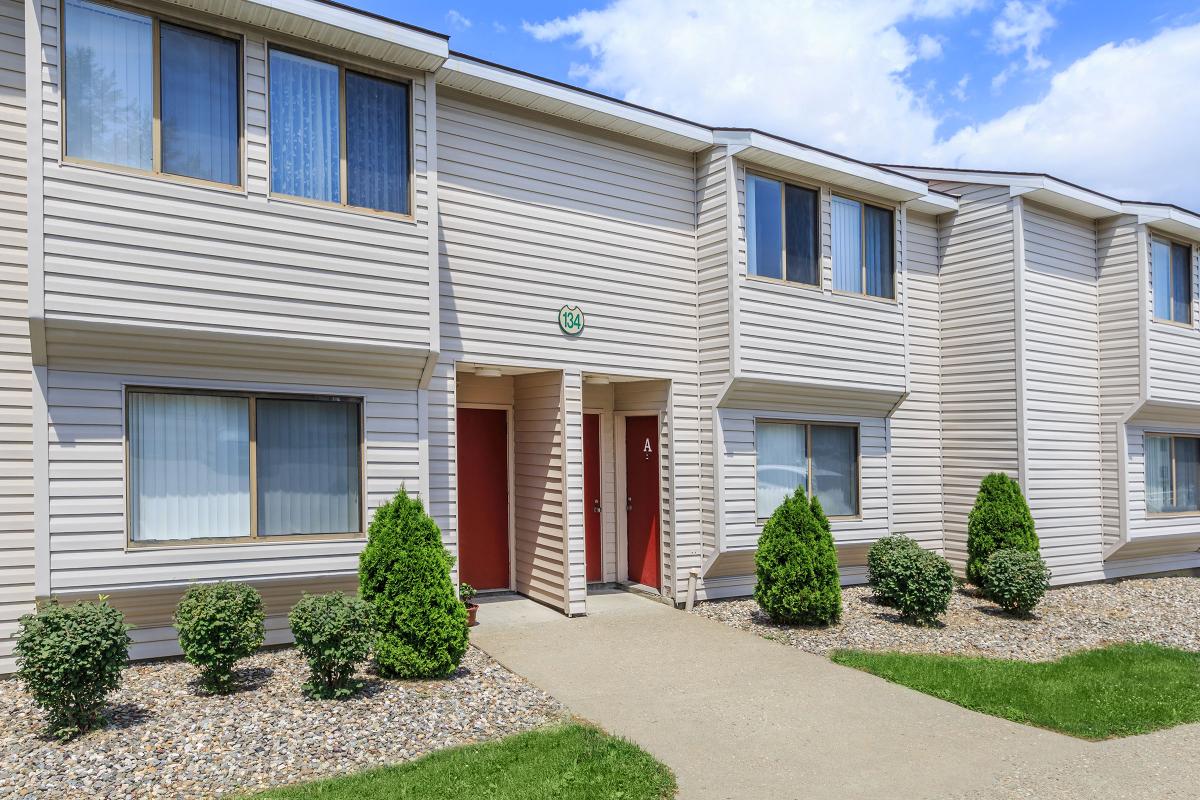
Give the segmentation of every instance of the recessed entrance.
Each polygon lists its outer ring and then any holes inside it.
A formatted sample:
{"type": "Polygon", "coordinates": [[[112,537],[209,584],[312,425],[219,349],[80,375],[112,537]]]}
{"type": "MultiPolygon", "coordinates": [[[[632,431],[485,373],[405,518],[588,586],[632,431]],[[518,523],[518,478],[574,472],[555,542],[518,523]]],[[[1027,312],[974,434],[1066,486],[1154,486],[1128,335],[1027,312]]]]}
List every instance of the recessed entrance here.
{"type": "Polygon", "coordinates": [[[459,535],[459,567],[461,580],[478,589],[502,589],[510,586],[509,539],[508,413],[504,410],[460,407],[457,412],[458,466],[458,492],[461,500],[458,505],[459,535]]]}
{"type": "Polygon", "coordinates": [[[660,583],[660,498],[659,419],[655,416],[626,416],[625,421],[625,465],[627,558],[629,581],[657,590],[660,583]]]}

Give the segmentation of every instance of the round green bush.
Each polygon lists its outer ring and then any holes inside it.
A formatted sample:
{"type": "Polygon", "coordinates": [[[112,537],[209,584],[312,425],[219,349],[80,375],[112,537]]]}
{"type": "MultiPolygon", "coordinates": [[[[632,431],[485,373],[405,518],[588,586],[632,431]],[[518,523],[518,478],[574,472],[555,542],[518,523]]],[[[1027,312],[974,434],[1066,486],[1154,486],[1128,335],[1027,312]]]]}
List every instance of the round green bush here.
{"type": "Polygon", "coordinates": [[[289,622],[297,648],[307,660],[311,677],[302,687],[309,697],[324,699],[339,699],[351,696],[359,687],[353,680],[356,665],[368,656],[373,637],[370,608],[362,599],[337,592],[319,595],[305,594],[289,613],[289,622]]]}
{"type": "Polygon", "coordinates": [[[967,577],[970,582],[986,589],[984,576],[987,561],[991,554],[1002,549],[1013,549],[1025,552],[1039,553],[1039,543],[1032,515],[1018,483],[1004,473],[992,473],[984,478],[968,520],[968,544],[967,577]]]}
{"type": "Polygon", "coordinates": [[[836,551],[828,522],[817,498],[810,501],[800,489],[778,507],[767,522],[759,539],[756,555],[756,584],[753,597],[760,607],[773,621],[786,624],[826,625],[839,620],[841,613],[841,590],[836,551]]]}
{"type": "Polygon", "coordinates": [[[877,540],[869,549],[867,557],[867,581],[877,602],[887,606],[896,607],[903,589],[898,580],[898,576],[904,572],[906,566],[923,550],[915,540],[903,535],[890,535],[877,540]]]}
{"type": "Polygon", "coordinates": [[[373,656],[384,677],[411,678],[445,677],[453,673],[465,653],[468,641],[467,608],[457,597],[451,577],[452,558],[443,547],[439,526],[425,513],[420,500],[409,497],[402,489],[393,500],[377,508],[368,531],[368,542],[360,558],[360,595],[372,608],[376,637],[373,656]]]}
{"type": "Polygon", "coordinates": [[[120,611],[104,602],[80,602],[65,607],[52,598],[38,612],[21,616],[15,651],[18,669],[16,674],[36,705],[47,712],[49,733],[64,740],[88,731],[102,722],[102,712],[107,694],[119,687],[122,668],[128,660],[129,629],[120,611]]]}
{"type": "Polygon", "coordinates": [[[897,582],[900,589],[895,605],[902,617],[924,625],[932,624],[947,610],[954,587],[954,575],[949,561],[940,555],[929,550],[921,549],[915,555],[904,559],[904,567],[900,572],[897,582]]]}
{"type": "Polygon", "coordinates": [[[199,669],[201,687],[218,695],[230,692],[235,686],[233,667],[238,660],[254,653],[264,642],[264,615],[261,597],[257,591],[246,584],[227,582],[196,584],[188,588],[175,610],[174,621],[185,658],[199,669]]]}
{"type": "Polygon", "coordinates": [[[1039,554],[1010,549],[995,551],[987,560],[985,572],[985,589],[989,598],[1003,609],[1015,614],[1028,615],[1043,598],[1049,586],[1049,569],[1039,554]]]}

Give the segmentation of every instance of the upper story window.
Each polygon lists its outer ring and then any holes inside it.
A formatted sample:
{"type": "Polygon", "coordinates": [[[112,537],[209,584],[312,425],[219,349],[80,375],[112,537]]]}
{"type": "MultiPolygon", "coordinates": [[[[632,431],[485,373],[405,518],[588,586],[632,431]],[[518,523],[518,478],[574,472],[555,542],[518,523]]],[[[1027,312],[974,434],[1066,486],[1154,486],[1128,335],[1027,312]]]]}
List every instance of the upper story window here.
{"type": "Polygon", "coordinates": [[[1152,284],[1154,315],[1156,319],[1190,325],[1192,317],[1192,252],[1190,246],[1153,238],[1151,246],[1152,254],[1152,284]]]}
{"type": "Polygon", "coordinates": [[[748,173],[746,179],[748,271],[752,275],[811,285],[819,285],[818,239],[818,216],[819,197],[816,191],[748,173]]]}
{"type": "Polygon", "coordinates": [[[895,297],[895,274],[894,215],[892,210],[835,195],[832,199],[832,232],[833,286],[834,290],[890,299],[895,297]]]}
{"type": "Polygon", "coordinates": [[[240,184],[240,88],[239,45],[236,40],[85,0],[66,0],[63,25],[65,46],[64,95],[65,154],[67,158],[230,185],[240,184]]]}
{"type": "Polygon", "coordinates": [[[269,59],[269,109],[271,152],[271,191],[275,194],[400,214],[410,214],[409,85],[376,77],[272,47],[269,59]]]}
{"type": "Polygon", "coordinates": [[[827,517],[845,517],[859,515],[858,427],[851,425],[818,424],[758,421],[756,425],[756,506],[758,519],[767,519],[788,495],[801,488],[810,496],[817,496],[827,517]]]}
{"type": "Polygon", "coordinates": [[[356,400],[229,393],[178,392],[167,390],[130,390],[127,400],[129,531],[132,542],[226,541],[292,535],[358,534],[362,531],[360,402],[356,400]]]}

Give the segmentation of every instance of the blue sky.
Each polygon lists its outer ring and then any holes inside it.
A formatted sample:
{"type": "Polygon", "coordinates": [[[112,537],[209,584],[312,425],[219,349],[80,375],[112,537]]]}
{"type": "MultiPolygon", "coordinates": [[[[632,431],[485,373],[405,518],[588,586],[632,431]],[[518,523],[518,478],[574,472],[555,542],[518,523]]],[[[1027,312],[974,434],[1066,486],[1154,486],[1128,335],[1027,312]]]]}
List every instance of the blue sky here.
{"type": "Polygon", "coordinates": [[[1200,206],[1200,27],[1200,1],[950,0],[600,0],[590,3],[520,2],[349,0],[352,4],[451,35],[451,48],[715,125],[754,126],[861,158],[1049,172],[1113,194],[1200,206]],[[1146,112],[1157,103],[1174,108],[1169,122],[1146,112]]]}

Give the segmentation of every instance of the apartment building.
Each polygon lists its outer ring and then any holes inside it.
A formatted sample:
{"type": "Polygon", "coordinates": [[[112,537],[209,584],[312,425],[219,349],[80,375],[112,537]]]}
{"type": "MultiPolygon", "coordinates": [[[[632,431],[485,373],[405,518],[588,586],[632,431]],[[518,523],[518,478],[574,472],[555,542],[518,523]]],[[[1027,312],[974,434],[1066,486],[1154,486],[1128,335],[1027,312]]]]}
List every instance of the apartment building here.
{"type": "Polygon", "coordinates": [[[586,614],[589,588],[617,582],[673,601],[749,593],[760,526],[783,494],[804,485],[831,514],[845,582],[862,580],[867,547],[889,531],[909,535],[963,564],[966,515],[982,475],[1004,469],[1023,482],[1056,583],[1200,568],[1200,340],[1195,305],[1200,216],[1168,205],[1120,201],[1046,176],[872,165],[755,130],[707,127],[450,51],[447,37],[322,0],[0,0],[0,319],[0,466],[0,670],[10,670],[15,621],[40,598],[111,598],[135,625],[135,658],[178,653],[169,614],[187,583],[235,578],[256,584],[268,605],[268,642],[287,641],[286,611],[302,591],[351,590],[371,511],[401,488],[420,496],[441,528],[458,577],[482,589],[513,589],[570,615],[586,614]]]}

